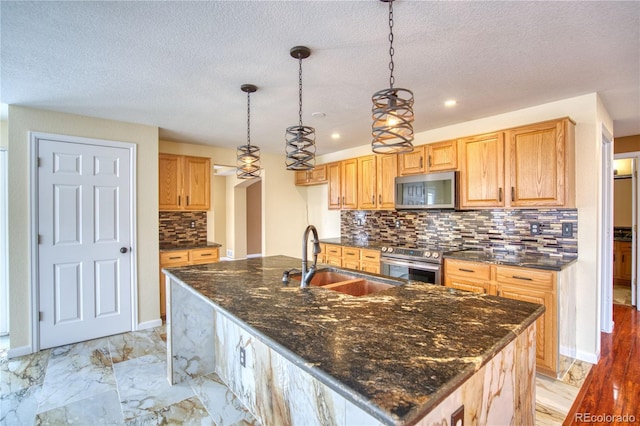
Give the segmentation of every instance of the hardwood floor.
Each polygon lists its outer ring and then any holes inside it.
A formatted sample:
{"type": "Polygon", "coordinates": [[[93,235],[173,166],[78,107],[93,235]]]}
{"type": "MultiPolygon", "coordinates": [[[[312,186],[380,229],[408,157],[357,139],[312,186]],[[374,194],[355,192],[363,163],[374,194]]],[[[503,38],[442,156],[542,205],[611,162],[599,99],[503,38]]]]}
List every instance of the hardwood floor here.
{"type": "Polygon", "coordinates": [[[614,304],[613,317],[615,322],[613,333],[609,334],[602,333],[601,359],[591,370],[563,424],[566,426],[586,423],[616,425],[640,424],[640,313],[634,307],[614,304]]]}

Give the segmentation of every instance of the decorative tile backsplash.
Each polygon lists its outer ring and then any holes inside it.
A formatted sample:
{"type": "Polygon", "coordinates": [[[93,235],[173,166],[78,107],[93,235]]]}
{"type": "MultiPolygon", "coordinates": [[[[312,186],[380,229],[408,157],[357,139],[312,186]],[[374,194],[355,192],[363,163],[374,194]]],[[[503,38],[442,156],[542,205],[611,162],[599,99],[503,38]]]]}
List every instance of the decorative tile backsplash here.
{"type": "Polygon", "coordinates": [[[187,246],[192,246],[198,244],[206,244],[207,240],[207,212],[203,211],[185,212],[177,212],[159,211],[159,242],[160,246],[166,245],[187,246]]]}
{"type": "Polygon", "coordinates": [[[418,247],[432,245],[438,242],[461,245],[465,248],[520,254],[543,254],[568,258],[577,258],[577,209],[531,209],[513,210],[490,210],[458,211],[433,210],[427,211],[341,211],[341,239],[351,238],[374,241],[399,246],[414,246],[418,247]],[[562,223],[572,225],[572,237],[562,237],[562,223]],[[540,224],[540,234],[531,235],[531,223],[540,224]]]}

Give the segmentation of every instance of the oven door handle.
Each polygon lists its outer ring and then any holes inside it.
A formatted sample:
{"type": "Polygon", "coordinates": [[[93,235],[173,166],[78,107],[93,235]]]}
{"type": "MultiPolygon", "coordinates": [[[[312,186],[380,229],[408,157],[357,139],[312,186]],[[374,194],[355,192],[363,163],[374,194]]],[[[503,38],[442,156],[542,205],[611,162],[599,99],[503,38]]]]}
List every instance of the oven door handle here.
{"type": "Polygon", "coordinates": [[[440,264],[434,264],[417,262],[405,261],[401,261],[393,259],[383,258],[380,263],[390,265],[412,267],[418,269],[437,272],[440,268],[440,264]]]}

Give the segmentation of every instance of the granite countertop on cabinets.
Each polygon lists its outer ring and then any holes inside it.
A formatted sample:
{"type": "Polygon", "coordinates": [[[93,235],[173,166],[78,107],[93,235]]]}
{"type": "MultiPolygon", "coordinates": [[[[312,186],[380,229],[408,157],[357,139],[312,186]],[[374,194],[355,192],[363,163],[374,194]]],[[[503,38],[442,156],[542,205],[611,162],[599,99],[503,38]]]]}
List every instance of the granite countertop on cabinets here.
{"type": "Polygon", "coordinates": [[[378,242],[361,239],[357,239],[343,238],[338,237],[334,238],[320,238],[319,241],[320,243],[337,245],[349,247],[368,249],[376,250],[380,250],[384,244],[378,242]]]}
{"type": "Polygon", "coordinates": [[[464,250],[445,253],[443,257],[445,258],[488,263],[500,265],[513,266],[548,270],[559,271],[576,262],[578,259],[568,259],[543,255],[529,254],[516,254],[500,253],[478,250],[464,250]]]}
{"type": "Polygon", "coordinates": [[[159,250],[162,251],[187,250],[195,249],[208,248],[221,247],[221,244],[208,241],[204,243],[161,243],[159,246],[159,250]]]}
{"type": "Polygon", "coordinates": [[[385,419],[384,423],[411,423],[421,418],[509,344],[544,312],[544,306],[519,301],[462,291],[420,282],[397,280],[406,284],[363,297],[355,297],[319,287],[282,286],[281,278],[284,270],[300,267],[300,259],[283,256],[266,257],[177,268],[164,269],[171,277],[194,291],[202,298],[227,313],[252,334],[308,373],[344,396],[367,406],[385,419]]]}

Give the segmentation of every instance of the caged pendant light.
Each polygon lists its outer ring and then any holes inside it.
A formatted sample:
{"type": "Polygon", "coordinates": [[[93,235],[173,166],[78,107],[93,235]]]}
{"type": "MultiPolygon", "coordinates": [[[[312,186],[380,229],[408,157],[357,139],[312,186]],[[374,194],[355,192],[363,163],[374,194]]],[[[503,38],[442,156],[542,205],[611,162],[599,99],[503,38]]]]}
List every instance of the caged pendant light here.
{"type": "Polygon", "coordinates": [[[294,58],[298,59],[299,65],[299,124],[295,126],[291,126],[286,129],[286,168],[289,170],[312,170],[315,165],[315,153],[316,149],[315,142],[315,128],[308,126],[304,126],[302,122],[302,59],[309,57],[311,52],[309,48],[304,46],[295,46],[290,51],[290,55],[294,58]]]}
{"type": "Polygon", "coordinates": [[[237,165],[236,174],[239,179],[250,179],[260,177],[260,148],[254,145],[251,145],[250,138],[250,94],[257,91],[257,86],[250,84],[244,84],[240,87],[242,91],[247,93],[247,145],[242,145],[237,147],[237,165]]]}
{"type": "Polygon", "coordinates": [[[389,65],[390,75],[389,81],[390,87],[376,92],[372,97],[372,116],[373,120],[372,129],[372,151],[376,153],[404,153],[413,151],[412,143],[414,136],[412,124],[414,120],[413,107],[414,99],[411,90],[394,87],[394,64],[393,57],[394,53],[393,42],[393,0],[380,0],[389,3],[389,39],[390,45],[389,49],[390,61],[389,65]]]}

